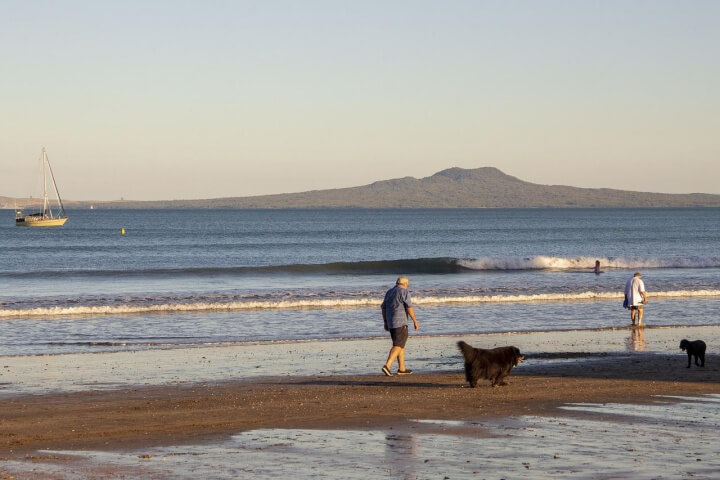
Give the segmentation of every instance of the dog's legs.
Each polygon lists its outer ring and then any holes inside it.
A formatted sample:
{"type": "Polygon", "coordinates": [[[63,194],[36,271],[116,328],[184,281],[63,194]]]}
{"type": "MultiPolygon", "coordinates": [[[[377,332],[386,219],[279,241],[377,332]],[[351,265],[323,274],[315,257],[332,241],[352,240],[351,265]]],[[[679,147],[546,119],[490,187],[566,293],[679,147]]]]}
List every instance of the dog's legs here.
{"type": "Polygon", "coordinates": [[[692,354],[688,352],[688,364],[686,368],[691,368],[692,356],[692,354]]]}
{"type": "Polygon", "coordinates": [[[704,367],[704,355],[705,354],[701,353],[697,355],[695,355],[695,362],[696,366],[700,366],[704,367]]]}
{"type": "Polygon", "coordinates": [[[503,380],[506,375],[501,372],[493,378],[491,386],[495,387],[496,386],[503,386],[507,384],[503,380]]]}

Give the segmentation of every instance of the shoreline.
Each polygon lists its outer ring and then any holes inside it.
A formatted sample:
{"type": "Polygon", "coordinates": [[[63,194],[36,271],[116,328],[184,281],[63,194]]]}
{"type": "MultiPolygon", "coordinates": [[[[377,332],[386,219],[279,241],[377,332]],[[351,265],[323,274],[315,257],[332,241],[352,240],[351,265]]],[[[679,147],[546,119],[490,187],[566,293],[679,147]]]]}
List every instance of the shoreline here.
{"type": "MultiPolygon", "coordinates": [[[[106,391],[209,383],[262,381],[267,378],[316,377],[360,377],[378,372],[387,355],[390,341],[386,338],[258,343],[236,345],[29,356],[0,356],[0,400],[25,395],[42,395],[89,391],[106,391]]],[[[417,372],[444,373],[457,371],[463,365],[455,343],[461,339],[476,347],[489,348],[513,344],[528,357],[519,372],[544,363],[558,363],[566,360],[583,361],[598,357],[631,357],[642,354],[684,356],[678,347],[681,338],[702,338],[709,345],[720,344],[720,326],[701,327],[632,329],[627,327],[603,331],[591,330],[426,336],[411,336],[407,356],[409,367],[417,372]]]]}
{"type": "Polygon", "coordinates": [[[509,386],[492,388],[484,381],[475,389],[465,387],[464,374],[458,369],[451,372],[419,373],[406,377],[384,377],[379,374],[275,377],[175,385],[137,386],[129,389],[97,390],[6,397],[0,404],[0,458],[22,458],[40,450],[133,450],[145,447],[209,443],[249,430],[283,428],[338,429],[398,428],[416,420],[484,420],[522,415],[557,416],[578,415],[560,409],[563,405],[579,403],[621,403],[644,404],[656,402],[658,396],[689,396],[720,393],[720,368],[714,355],[708,355],[705,368],[686,369],[686,356],[651,353],[642,353],[626,357],[600,358],[518,366],[508,379],[509,386]],[[387,404],[402,404],[402,409],[388,410],[387,404]]]}

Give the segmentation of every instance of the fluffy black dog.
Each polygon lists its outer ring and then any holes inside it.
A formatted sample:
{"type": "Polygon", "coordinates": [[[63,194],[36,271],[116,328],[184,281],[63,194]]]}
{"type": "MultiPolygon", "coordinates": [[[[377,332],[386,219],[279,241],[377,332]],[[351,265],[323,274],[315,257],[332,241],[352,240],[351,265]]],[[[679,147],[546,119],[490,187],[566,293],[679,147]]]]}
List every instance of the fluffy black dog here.
{"type": "Polygon", "coordinates": [[[524,360],[518,348],[512,346],[500,347],[486,350],[472,347],[463,341],[459,341],[458,346],[464,357],[466,378],[472,388],[477,387],[478,381],[483,378],[491,381],[491,386],[504,385],[508,384],[503,379],[510,374],[512,368],[516,366],[524,360]]]}
{"type": "Polygon", "coordinates": [[[698,366],[704,367],[705,359],[706,344],[701,340],[690,341],[683,339],[680,343],[680,350],[687,351],[688,359],[688,363],[687,368],[691,368],[691,360],[694,355],[695,358],[695,365],[698,366]],[[701,363],[697,363],[699,359],[701,363]]]}

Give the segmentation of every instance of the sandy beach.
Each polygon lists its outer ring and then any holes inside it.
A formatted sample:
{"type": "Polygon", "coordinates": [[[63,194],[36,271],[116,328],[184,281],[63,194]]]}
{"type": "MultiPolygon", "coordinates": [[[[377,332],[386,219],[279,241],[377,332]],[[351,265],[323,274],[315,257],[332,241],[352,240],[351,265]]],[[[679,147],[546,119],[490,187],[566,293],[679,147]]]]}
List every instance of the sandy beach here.
{"type": "MultiPolygon", "coordinates": [[[[428,435],[450,431],[455,439],[466,436],[476,440],[497,435],[476,425],[491,421],[505,428],[518,418],[606,419],[618,412],[604,414],[570,406],[627,404],[634,405],[672,404],[687,398],[720,393],[720,368],[715,355],[708,355],[706,368],[686,368],[685,354],[643,350],[649,345],[654,347],[674,343],[673,330],[646,330],[641,350],[629,340],[622,341],[629,331],[553,333],[469,337],[473,342],[522,344],[526,351],[542,349],[514,370],[507,386],[492,388],[485,382],[475,389],[468,388],[454,352],[448,352],[448,362],[415,360],[423,369],[408,377],[385,377],[380,374],[345,374],[238,376],[227,380],[190,381],[191,373],[181,382],[118,387],[97,389],[97,380],[54,391],[10,394],[7,383],[0,407],[0,453],[2,478],[166,478],[169,473],[151,474],[142,467],[142,461],[179,446],[202,449],[203,456],[246,431],[256,438],[281,432],[315,431],[326,440],[334,432],[387,432],[423,432],[428,435]],[[99,457],[88,463],[94,452],[125,452],[125,465],[99,457]],[[578,340],[590,334],[604,340],[592,347],[578,340]],[[549,347],[548,335],[557,339],[556,351],[549,347]],[[66,476],[68,471],[83,472],[73,477],[66,476]]],[[[306,363],[317,366],[339,342],[327,344],[298,346],[306,363]]],[[[85,364],[75,364],[85,378],[107,374],[102,368],[116,353],[98,361],[96,356],[85,356],[85,364]]],[[[453,338],[415,338],[416,355],[452,345],[453,338]]],[[[370,359],[386,346],[382,340],[369,340],[355,347],[370,359]]],[[[30,362],[47,362],[49,358],[16,357],[14,365],[4,365],[6,373],[30,362]]],[[[177,362],[183,353],[182,349],[163,352],[144,352],[149,355],[163,354],[177,362]]],[[[248,347],[257,358],[262,345],[248,347]]],[[[693,332],[717,333],[713,326],[693,332]]],[[[207,364],[208,349],[197,349],[202,356],[207,364]]],[[[620,424],[633,425],[628,419],[620,418],[620,424]]],[[[196,373],[202,379],[201,366],[196,373]]]]}
{"type": "Polygon", "coordinates": [[[465,388],[463,373],[417,374],[406,377],[382,377],[378,375],[271,378],[257,381],[153,387],[101,392],[94,391],[62,394],[22,396],[6,399],[0,405],[0,448],[6,455],[27,455],[38,449],[118,449],[205,441],[247,430],[266,428],[361,428],[394,426],[413,419],[474,420],[490,417],[521,415],[560,415],[558,407],[570,403],[606,403],[611,402],[650,403],[659,395],[694,395],[720,393],[720,369],[711,355],[706,368],[686,369],[681,356],[640,355],[620,363],[616,359],[596,360],[516,369],[507,386],[492,388],[486,383],[475,389],[465,388]],[[401,409],[388,409],[387,404],[402,403],[401,409]]]}

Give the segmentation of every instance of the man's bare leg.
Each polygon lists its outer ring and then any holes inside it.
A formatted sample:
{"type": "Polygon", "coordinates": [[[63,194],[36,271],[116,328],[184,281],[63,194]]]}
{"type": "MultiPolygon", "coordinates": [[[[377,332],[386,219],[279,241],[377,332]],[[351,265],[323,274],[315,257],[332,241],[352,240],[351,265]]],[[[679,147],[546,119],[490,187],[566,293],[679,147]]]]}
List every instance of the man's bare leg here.
{"type": "Polygon", "coordinates": [[[633,327],[635,324],[636,309],[631,307],[630,311],[631,320],[633,327]]]}
{"type": "Polygon", "coordinates": [[[399,363],[401,362],[400,355],[402,355],[402,362],[404,365],[404,348],[397,346],[393,346],[390,351],[388,358],[385,365],[389,371],[393,363],[397,358],[399,363]]]}
{"type": "Polygon", "coordinates": [[[643,311],[644,309],[640,307],[640,308],[636,309],[638,310],[638,326],[642,326],[643,311]]]}
{"type": "Polygon", "coordinates": [[[406,370],[405,367],[405,358],[404,352],[405,354],[404,348],[401,348],[401,350],[397,358],[398,358],[398,371],[404,372],[406,370]]]}

